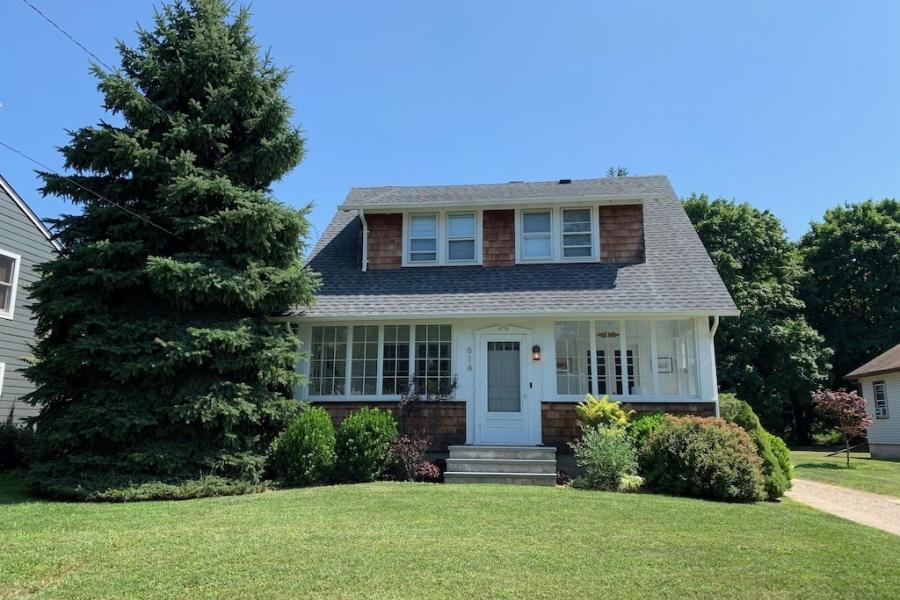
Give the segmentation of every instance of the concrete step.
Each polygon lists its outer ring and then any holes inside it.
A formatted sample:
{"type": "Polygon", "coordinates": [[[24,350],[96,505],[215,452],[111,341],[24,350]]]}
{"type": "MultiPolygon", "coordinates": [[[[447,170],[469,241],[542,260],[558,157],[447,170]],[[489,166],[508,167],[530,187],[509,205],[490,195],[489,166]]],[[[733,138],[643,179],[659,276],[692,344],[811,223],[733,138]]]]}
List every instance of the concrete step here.
{"type": "Polygon", "coordinates": [[[509,460],[514,459],[537,460],[555,460],[556,454],[556,447],[520,446],[466,446],[452,446],[448,447],[450,459],[490,459],[509,460]]]}
{"type": "Polygon", "coordinates": [[[555,485],[556,479],[555,473],[504,473],[482,472],[456,472],[448,471],[444,473],[444,483],[491,483],[525,485],[538,485],[551,486],[555,485]]]}
{"type": "Polygon", "coordinates": [[[454,472],[480,472],[503,473],[535,473],[556,474],[556,459],[486,459],[464,458],[447,458],[447,470],[454,472]]]}

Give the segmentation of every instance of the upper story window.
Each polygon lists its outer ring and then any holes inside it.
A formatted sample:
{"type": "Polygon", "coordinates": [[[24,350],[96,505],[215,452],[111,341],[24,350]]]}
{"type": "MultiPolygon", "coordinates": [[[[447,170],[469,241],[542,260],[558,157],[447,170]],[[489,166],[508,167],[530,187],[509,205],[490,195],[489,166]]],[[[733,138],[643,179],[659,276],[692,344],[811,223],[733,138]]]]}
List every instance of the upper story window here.
{"type": "Polygon", "coordinates": [[[544,209],[523,209],[517,212],[516,226],[517,230],[517,261],[522,262],[585,261],[597,260],[599,256],[599,225],[594,207],[563,208],[555,207],[544,209]]]}
{"type": "Polygon", "coordinates": [[[437,215],[432,213],[427,215],[411,215],[409,226],[409,235],[408,254],[409,262],[437,262],[437,215]]]}
{"type": "Polygon", "coordinates": [[[886,419],[889,417],[888,412],[885,381],[879,381],[873,383],[875,415],[876,419],[886,419]]]}
{"type": "Polygon", "coordinates": [[[479,264],[481,260],[481,211],[441,211],[432,213],[406,213],[404,220],[404,231],[403,266],[465,264],[479,264]]]}
{"type": "Polygon", "coordinates": [[[18,270],[21,259],[18,255],[0,250],[0,317],[9,319],[13,319],[18,274],[18,270]]]}

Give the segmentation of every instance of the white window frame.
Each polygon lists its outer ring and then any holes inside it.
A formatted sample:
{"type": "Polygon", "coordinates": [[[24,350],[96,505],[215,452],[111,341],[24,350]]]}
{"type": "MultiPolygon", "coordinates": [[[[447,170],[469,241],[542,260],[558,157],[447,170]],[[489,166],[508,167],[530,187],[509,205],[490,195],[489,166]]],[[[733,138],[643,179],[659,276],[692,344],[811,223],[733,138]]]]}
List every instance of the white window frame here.
{"type": "MultiPolygon", "coordinates": [[[[410,265],[434,265],[440,263],[441,253],[441,223],[440,214],[436,212],[424,212],[420,213],[410,213],[408,219],[404,218],[404,223],[409,223],[404,230],[404,259],[410,265]],[[415,239],[425,239],[429,240],[434,239],[435,245],[434,256],[434,260],[420,260],[414,261],[410,259],[413,253],[411,242],[415,239]],[[419,237],[413,238],[412,233],[412,219],[416,217],[420,218],[427,217],[431,217],[434,219],[435,231],[434,238],[428,237],[419,237]]],[[[414,251],[420,254],[427,254],[430,252],[422,251],[414,251]]]]}
{"type": "Polygon", "coordinates": [[[887,398],[887,387],[885,381],[881,380],[873,382],[873,405],[875,418],[881,420],[890,418],[889,414],[887,398]],[[879,415],[879,399],[878,401],[879,386],[881,390],[883,409],[879,415]]]}
{"type": "Polygon", "coordinates": [[[2,397],[3,390],[5,377],[6,363],[4,362],[0,362],[0,397],[2,397]]]}
{"type": "MultiPolygon", "coordinates": [[[[345,381],[344,395],[314,395],[309,392],[309,384],[300,387],[306,400],[313,402],[354,402],[377,401],[400,401],[401,394],[383,394],[384,329],[387,325],[404,325],[410,327],[409,340],[409,376],[415,375],[415,363],[416,325],[450,325],[450,363],[451,379],[457,377],[456,367],[457,363],[456,354],[458,343],[457,337],[458,333],[456,325],[446,320],[437,319],[425,321],[381,321],[374,323],[378,328],[378,338],[376,395],[354,395],[350,393],[352,370],[352,356],[353,330],[355,326],[373,325],[373,323],[364,321],[314,322],[305,330],[307,338],[310,343],[306,345],[311,347],[312,327],[347,326],[347,341],[345,381]]],[[[449,399],[456,400],[455,392],[449,399]]],[[[306,361],[308,366],[311,361],[306,361]]],[[[310,373],[306,372],[308,378],[310,373]]]]}
{"type": "Polygon", "coordinates": [[[402,254],[401,267],[407,267],[460,266],[481,265],[483,252],[483,211],[479,209],[462,207],[449,210],[410,211],[403,212],[402,225],[402,254]],[[449,260],[448,215],[474,214],[475,222],[475,260],[449,260]],[[437,238],[436,261],[410,261],[410,225],[413,216],[431,216],[436,215],[437,238]]]}
{"type": "Polygon", "coordinates": [[[21,256],[17,254],[1,249],[0,254],[13,260],[13,268],[10,294],[9,299],[9,310],[0,310],[0,318],[13,319],[15,310],[19,275],[21,263],[21,256]]]}
{"type": "MultiPolygon", "coordinates": [[[[559,212],[560,216],[559,220],[560,236],[560,259],[567,262],[589,261],[593,261],[597,253],[595,241],[597,234],[598,225],[595,223],[598,219],[592,207],[568,207],[566,208],[561,208],[559,212]],[[587,210],[589,215],[589,230],[586,232],[580,232],[567,234],[564,230],[564,213],[568,211],[574,211],[576,210],[582,211],[587,210]],[[586,256],[565,257],[565,240],[567,235],[583,235],[585,234],[590,235],[590,241],[589,246],[590,252],[590,256],[586,256]]],[[[580,248],[585,246],[574,246],[580,248]]]]}
{"type": "Polygon", "coordinates": [[[598,262],[600,257],[599,216],[598,207],[592,204],[568,205],[519,208],[515,212],[516,264],[531,264],[567,262],[575,263],[586,262],[598,262]],[[563,250],[562,215],[565,210],[590,210],[591,257],[565,257],[563,250]],[[547,257],[535,258],[524,257],[524,236],[523,215],[530,213],[546,213],[550,212],[551,222],[551,255],[547,257]]]}
{"type": "Polygon", "coordinates": [[[553,208],[544,208],[542,209],[523,209],[518,212],[518,225],[516,229],[517,247],[520,262],[546,262],[554,260],[555,250],[554,237],[555,221],[553,208]],[[549,231],[545,233],[526,233],[524,230],[524,224],[525,216],[531,214],[546,214],[549,216],[550,226],[549,231]],[[538,257],[525,257],[525,240],[529,237],[533,239],[542,238],[548,238],[550,250],[550,255],[538,257]]]}
{"type": "Polygon", "coordinates": [[[445,213],[444,217],[445,239],[444,245],[446,249],[446,262],[452,264],[475,264],[479,258],[478,245],[478,228],[479,214],[475,211],[454,211],[445,213]],[[473,223],[473,232],[472,236],[459,237],[450,235],[450,217],[471,216],[473,223]],[[450,241],[471,241],[473,246],[473,257],[470,259],[450,259],[450,241]]]}

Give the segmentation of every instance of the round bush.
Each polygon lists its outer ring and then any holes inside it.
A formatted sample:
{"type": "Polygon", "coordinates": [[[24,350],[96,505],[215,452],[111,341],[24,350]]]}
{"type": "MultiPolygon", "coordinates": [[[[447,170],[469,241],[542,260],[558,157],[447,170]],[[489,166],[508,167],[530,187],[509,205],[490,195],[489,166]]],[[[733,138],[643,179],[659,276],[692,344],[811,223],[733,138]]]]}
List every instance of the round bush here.
{"type": "Polygon", "coordinates": [[[637,454],[629,435],[619,426],[602,426],[584,427],[581,439],[571,444],[578,466],[583,469],[583,474],[575,480],[574,485],[582,488],[608,490],[619,490],[624,477],[637,474],[637,454]]]}
{"type": "Polygon", "coordinates": [[[276,474],[285,484],[303,486],[327,482],[331,476],[335,461],[335,432],[331,418],[325,409],[320,407],[307,407],[302,410],[289,424],[273,443],[270,458],[272,467],[276,474]]]}
{"type": "Polygon", "coordinates": [[[785,476],[788,482],[788,488],[790,488],[790,483],[793,476],[793,468],[790,455],[790,451],[784,441],[780,437],[767,433],[769,440],[769,444],[778,464],[785,476]]]}
{"type": "Polygon", "coordinates": [[[753,502],[765,498],[762,462],[756,452],[756,446],[748,433],[739,427],[716,418],[684,417],[667,416],[662,426],[652,433],[639,453],[640,466],[647,485],[652,489],[673,494],[739,502],[753,502]]]}
{"type": "Polygon", "coordinates": [[[628,426],[628,431],[636,447],[640,448],[651,433],[660,427],[665,422],[665,414],[660,412],[655,412],[642,415],[632,420],[628,426]]]}
{"type": "Polygon", "coordinates": [[[722,418],[741,427],[749,433],[762,428],[760,421],[750,405],[745,401],[738,399],[734,393],[723,393],[719,395],[720,414],[722,418]]]}
{"type": "Polygon", "coordinates": [[[344,482],[365,482],[377,480],[384,474],[387,465],[389,450],[398,433],[397,421],[390,412],[376,408],[364,407],[345,418],[338,429],[335,446],[338,477],[344,482]]]}

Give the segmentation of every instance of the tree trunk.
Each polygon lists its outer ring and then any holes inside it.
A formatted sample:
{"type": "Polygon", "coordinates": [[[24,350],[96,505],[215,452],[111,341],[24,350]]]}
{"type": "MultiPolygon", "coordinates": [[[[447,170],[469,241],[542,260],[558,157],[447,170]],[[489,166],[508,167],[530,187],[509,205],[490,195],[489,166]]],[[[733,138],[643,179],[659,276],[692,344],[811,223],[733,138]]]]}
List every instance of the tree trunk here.
{"type": "Polygon", "coordinates": [[[796,443],[800,445],[811,445],[811,428],[813,417],[813,412],[809,407],[794,406],[793,413],[793,436],[796,443]]]}
{"type": "Polygon", "coordinates": [[[850,464],[850,439],[848,435],[844,433],[844,437],[846,452],[846,466],[849,470],[850,464]]]}

